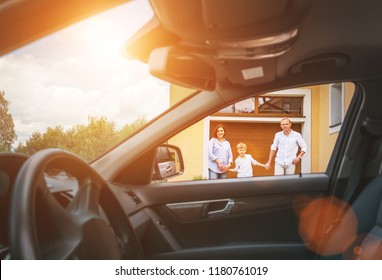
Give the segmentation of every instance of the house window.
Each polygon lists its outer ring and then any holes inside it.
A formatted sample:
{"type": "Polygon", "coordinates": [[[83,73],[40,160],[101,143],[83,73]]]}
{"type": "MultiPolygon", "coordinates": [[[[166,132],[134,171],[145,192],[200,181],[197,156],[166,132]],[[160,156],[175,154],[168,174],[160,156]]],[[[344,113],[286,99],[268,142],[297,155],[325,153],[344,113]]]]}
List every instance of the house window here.
{"type": "Polygon", "coordinates": [[[250,98],[236,103],[234,104],[235,112],[238,113],[254,113],[255,111],[255,98],[250,98]]]}
{"type": "Polygon", "coordinates": [[[335,133],[339,131],[341,127],[344,115],[344,92],[343,83],[335,83],[330,85],[329,86],[329,133],[335,133]]]}
{"type": "Polygon", "coordinates": [[[216,115],[240,115],[253,116],[276,117],[283,116],[287,115],[291,117],[299,117],[303,116],[303,97],[289,97],[281,96],[283,97],[269,96],[260,96],[252,98],[246,99],[224,108],[219,111],[216,115]]]}
{"type": "Polygon", "coordinates": [[[302,110],[303,98],[291,97],[259,97],[258,100],[259,101],[258,106],[258,112],[261,114],[265,114],[286,115],[291,115],[302,116],[302,110]]]}

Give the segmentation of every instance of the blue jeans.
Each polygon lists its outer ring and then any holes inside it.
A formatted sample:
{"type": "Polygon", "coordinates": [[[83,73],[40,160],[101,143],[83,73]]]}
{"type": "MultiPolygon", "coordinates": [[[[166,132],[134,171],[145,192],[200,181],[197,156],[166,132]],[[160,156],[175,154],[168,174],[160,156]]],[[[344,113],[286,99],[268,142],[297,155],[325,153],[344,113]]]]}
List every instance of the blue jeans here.
{"type": "Polygon", "coordinates": [[[217,173],[213,171],[210,168],[209,170],[209,179],[223,179],[227,178],[227,173],[217,173]]]}

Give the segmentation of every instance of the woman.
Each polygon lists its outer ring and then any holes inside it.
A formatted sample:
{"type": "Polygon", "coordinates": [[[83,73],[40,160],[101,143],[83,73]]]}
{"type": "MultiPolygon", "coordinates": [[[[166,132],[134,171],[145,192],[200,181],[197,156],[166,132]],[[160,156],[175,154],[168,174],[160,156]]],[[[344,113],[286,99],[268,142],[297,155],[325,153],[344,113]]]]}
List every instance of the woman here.
{"type": "Polygon", "coordinates": [[[215,129],[212,137],[209,142],[209,179],[222,179],[227,177],[227,173],[232,164],[233,159],[231,147],[230,143],[223,137],[226,135],[225,129],[223,125],[219,124],[215,129]]]}

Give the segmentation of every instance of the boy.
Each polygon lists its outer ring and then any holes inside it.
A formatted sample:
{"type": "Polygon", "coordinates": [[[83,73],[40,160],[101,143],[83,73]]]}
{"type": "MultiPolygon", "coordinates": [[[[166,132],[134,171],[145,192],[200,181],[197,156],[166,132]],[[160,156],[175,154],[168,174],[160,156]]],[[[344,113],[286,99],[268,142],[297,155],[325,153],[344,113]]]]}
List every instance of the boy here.
{"type": "Polygon", "coordinates": [[[239,155],[236,159],[235,162],[235,168],[231,169],[228,170],[232,172],[237,172],[237,177],[252,177],[253,175],[251,163],[255,166],[260,166],[266,168],[267,168],[265,164],[260,163],[255,160],[250,154],[246,154],[247,148],[246,144],[240,142],[237,146],[237,151],[239,155]]]}

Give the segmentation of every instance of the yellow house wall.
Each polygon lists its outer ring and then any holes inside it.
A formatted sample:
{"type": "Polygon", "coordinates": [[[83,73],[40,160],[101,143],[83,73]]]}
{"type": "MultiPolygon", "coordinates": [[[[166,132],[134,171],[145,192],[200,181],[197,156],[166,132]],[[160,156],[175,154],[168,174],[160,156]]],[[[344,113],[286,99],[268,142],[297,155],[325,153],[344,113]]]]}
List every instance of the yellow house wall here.
{"type": "Polygon", "coordinates": [[[323,172],[326,170],[338,133],[329,134],[329,85],[322,85],[313,87],[312,102],[312,161],[311,170],[313,173],[318,172],[323,172]]]}
{"type": "MultiPolygon", "coordinates": [[[[184,161],[185,165],[185,171],[183,175],[175,177],[169,181],[180,181],[194,179],[200,179],[203,173],[203,137],[204,125],[203,121],[200,121],[170,139],[168,142],[181,148],[184,161]]],[[[186,97],[195,91],[194,89],[183,88],[183,87],[172,85],[170,87],[170,103],[171,105],[175,104],[182,99],[186,97]]]]}
{"type": "Polygon", "coordinates": [[[320,109],[319,111],[320,103],[320,98],[319,94],[320,88],[319,86],[310,87],[312,92],[311,97],[312,106],[311,109],[312,116],[311,117],[311,148],[310,146],[311,152],[311,171],[316,173],[318,169],[319,171],[319,156],[318,152],[320,148],[319,136],[319,132],[315,130],[319,127],[320,123],[319,118],[320,109]]]}
{"type": "Polygon", "coordinates": [[[174,105],[175,104],[188,96],[194,92],[195,92],[195,89],[192,89],[179,86],[170,84],[170,106],[174,105]]]}
{"type": "Polygon", "coordinates": [[[345,95],[344,102],[345,112],[346,112],[349,106],[353,96],[354,95],[355,87],[353,83],[345,83],[345,95]]]}
{"type": "MultiPolygon", "coordinates": [[[[338,136],[339,132],[333,133],[329,133],[329,85],[312,86],[312,143],[311,170],[313,173],[318,172],[324,172],[326,169],[329,161],[336,141],[338,136]]],[[[346,112],[348,108],[354,92],[354,85],[351,83],[345,83],[344,106],[344,111],[346,112]]]]}

